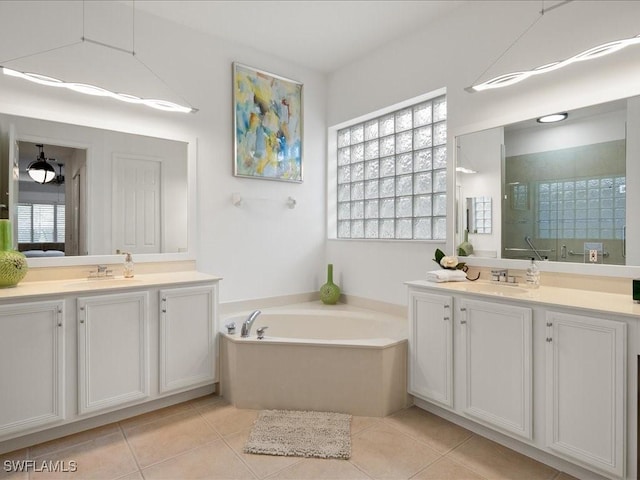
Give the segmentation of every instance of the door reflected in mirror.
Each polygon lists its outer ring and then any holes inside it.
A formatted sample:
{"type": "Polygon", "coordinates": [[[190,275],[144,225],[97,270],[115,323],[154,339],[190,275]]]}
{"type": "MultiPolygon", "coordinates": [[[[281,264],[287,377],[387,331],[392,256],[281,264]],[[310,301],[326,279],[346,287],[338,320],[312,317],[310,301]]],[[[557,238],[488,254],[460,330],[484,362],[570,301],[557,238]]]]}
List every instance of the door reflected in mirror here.
{"type": "MultiPolygon", "coordinates": [[[[491,245],[485,246],[489,257],[494,250],[500,258],[551,260],[561,262],[609,264],[614,265],[640,265],[640,248],[634,246],[633,238],[640,238],[640,221],[633,220],[628,209],[640,200],[637,186],[640,182],[640,121],[640,99],[636,97],[570,111],[567,120],[553,124],[540,124],[534,119],[456,137],[458,161],[471,165],[478,175],[457,175],[458,194],[468,202],[471,197],[494,195],[502,200],[495,216],[495,227],[491,245]],[[487,170],[494,173],[482,176],[487,170]]],[[[469,240],[475,247],[480,238],[469,226],[469,240]]],[[[460,225],[457,232],[464,233],[460,225]]]]}

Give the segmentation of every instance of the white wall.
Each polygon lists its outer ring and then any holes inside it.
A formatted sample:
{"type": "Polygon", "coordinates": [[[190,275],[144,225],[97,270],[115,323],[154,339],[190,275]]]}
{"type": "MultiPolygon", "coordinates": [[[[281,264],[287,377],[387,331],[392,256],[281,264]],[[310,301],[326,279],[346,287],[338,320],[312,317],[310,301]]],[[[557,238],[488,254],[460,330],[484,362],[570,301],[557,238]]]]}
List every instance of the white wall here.
{"type": "MultiPolygon", "coordinates": [[[[458,135],[552,113],[640,93],[640,64],[637,45],[600,59],[579,63],[546,75],[532,78],[511,87],[471,94],[463,90],[477,80],[484,81],[500,74],[536,67],[572,56],[594,46],[613,40],[637,35],[637,20],[640,16],[640,2],[628,1],[571,2],[548,13],[501,58],[495,61],[539,15],[541,1],[496,1],[492,2],[470,2],[454,10],[450,15],[414,34],[392,43],[355,63],[337,71],[328,78],[328,125],[335,125],[375,110],[442,87],[447,87],[449,141],[449,159],[452,166],[453,138],[458,135]]],[[[449,238],[446,244],[425,242],[405,243],[396,242],[330,241],[327,246],[327,260],[333,262],[342,280],[342,286],[348,293],[400,304],[407,302],[403,281],[424,277],[424,272],[434,266],[432,259],[435,248],[453,249],[453,214],[449,218],[449,238]]],[[[449,211],[453,212],[454,179],[450,176],[449,211]]]]}
{"type": "MultiPolygon", "coordinates": [[[[197,138],[197,195],[196,216],[199,228],[197,265],[198,271],[223,276],[220,292],[222,301],[240,300],[315,291],[324,282],[325,146],[326,79],[323,74],[282,61],[276,52],[269,53],[268,38],[261,52],[196,32],[137,11],[136,16],[136,53],[170,88],[162,83],[130,56],[87,45],[80,45],[38,56],[22,70],[46,68],[49,75],[74,81],[77,74],[89,75],[95,69],[95,79],[82,78],[111,89],[148,97],[154,96],[195,106],[201,110],[195,114],[170,114],[70,92],[60,92],[10,78],[0,78],[0,111],[17,109],[30,116],[55,113],[62,121],[83,124],[98,124],[102,127],[173,138],[197,138]],[[233,177],[232,65],[235,61],[304,83],[304,183],[298,184],[233,177]],[[230,198],[235,191],[245,199],[242,208],[234,207],[230,198]],[[285,202],[290,195],[298,201],[295,209],[288,209],[285,202]]],[[[77,40],[81,33],[81,2],[44,2],[31,13],[28,2],[0,2],[0,58],[12,58],[77,40]],[[43,26],[56,24],[54,32],[44,27],[45,39],[38,38],[38,22],[41,15],[45,18],[43,26]],[[12,24],[28,21],[19,29],[12,24]]],[[[125,21],[129,14],[101,8],[102,19],[87,21],[87,28],[102,22],[110,27],[104,31],[87,32],[88,37],[128,49],[131,25],[125,21]]],[[[91,16],[91,2],[86,2],[87,15],[91,16]]]]}

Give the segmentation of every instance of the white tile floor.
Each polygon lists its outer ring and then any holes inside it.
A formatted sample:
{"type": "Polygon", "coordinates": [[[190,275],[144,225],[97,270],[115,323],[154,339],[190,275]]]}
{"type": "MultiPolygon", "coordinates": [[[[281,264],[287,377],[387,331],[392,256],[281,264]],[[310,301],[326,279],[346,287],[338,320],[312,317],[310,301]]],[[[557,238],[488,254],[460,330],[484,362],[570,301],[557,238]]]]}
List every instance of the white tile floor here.
{"type": "Polygon", "coordinates": [[[31,459],[39,466],[45,461],[77,462],[77,472],[7,472],[0,467],[0,479],[119,479],[123,480],[160,479],[418,479],[499,479],[528,480],[544,479],[567,480],[571,477],[472,433],[443,419],[415,407],[403,410],[386,418],[352,417],[352,457],[348,460],[329,460],[244,454],[242,451],[257,411],[236,409],[217,396],[207,396],[123,421],[0,456],[0,466],[6,460],[31,459]]]}

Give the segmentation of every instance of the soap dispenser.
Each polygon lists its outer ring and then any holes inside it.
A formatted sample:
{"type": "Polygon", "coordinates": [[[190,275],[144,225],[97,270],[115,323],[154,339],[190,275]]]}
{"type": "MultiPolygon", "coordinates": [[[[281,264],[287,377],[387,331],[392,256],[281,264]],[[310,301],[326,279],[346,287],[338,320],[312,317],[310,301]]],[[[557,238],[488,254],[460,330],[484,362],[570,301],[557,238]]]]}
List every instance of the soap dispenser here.
{"type": "Polygon", "coordinates": [[[134,262],[133,262],[131,253],[127,252],[124,252],[125,258],[123,272],[123,276],[126,278],[130,278],[134,277],[134,262]]]}
{"type": "Polygon", "coordinates": [[[526,281],[527,285],[531,288],[538,288],[540,284],[540,273],[534,258],[531,258],[531,262],[529,266],[526,271],[526,281]]]}

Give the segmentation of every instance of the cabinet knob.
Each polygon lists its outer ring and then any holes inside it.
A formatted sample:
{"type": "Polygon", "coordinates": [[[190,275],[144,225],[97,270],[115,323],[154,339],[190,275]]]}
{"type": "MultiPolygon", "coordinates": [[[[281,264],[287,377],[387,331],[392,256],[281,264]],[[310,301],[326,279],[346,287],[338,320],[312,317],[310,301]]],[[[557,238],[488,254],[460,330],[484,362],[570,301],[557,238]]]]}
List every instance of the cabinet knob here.
{"type": "Polygon", "coordinates": [[[551,322],[547,322],[546,325],[548,327],[552,327],[553,324],[551,322]]]}
{"type": "Polygon", "coordinates": [[[81,324],[85,323],[85,321],[86,320],[82,319],[80,321],[81,324]]]}
{"type": "Polygon", "coordinates": [[[461,320],[460,323],[462,325],[466,325],[467,323],[467,321],[465,320],[461,320]]]}
{"type": "Polygon", "coordinates": [[[442,308],[450,308],[450,305],[446,304],[442,306],[444,307],[442,308]]]}
{"type": "Polygon", "coordinates": [[[464,307],[460,308],[461,313],[462,312],[465,312],[467,309],[464,307]]]}
{"type": "Polygon", "coordinates": [[[447,316],[443,317],[444,322],[445,321],[447,321],[451,318],[447,316]]]}
{"type": "Polygon", "coordinates": [[[547,337],[546,340],[546,342],[550,343],[552,342],[552,338],[551,337],[547,337]]]}
{"type": "Polygon", "coordinates": [[[168,310],[164,309],[163,308],[162,313],[166,313],[166,311],[168,310]]]}
{"type": "Polygon", "coordinates": [[[58,323],[58,327],[62,327],[62,323],[60,320],[58,323]]]}

